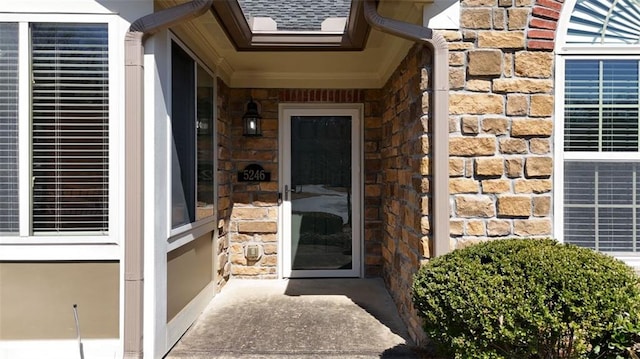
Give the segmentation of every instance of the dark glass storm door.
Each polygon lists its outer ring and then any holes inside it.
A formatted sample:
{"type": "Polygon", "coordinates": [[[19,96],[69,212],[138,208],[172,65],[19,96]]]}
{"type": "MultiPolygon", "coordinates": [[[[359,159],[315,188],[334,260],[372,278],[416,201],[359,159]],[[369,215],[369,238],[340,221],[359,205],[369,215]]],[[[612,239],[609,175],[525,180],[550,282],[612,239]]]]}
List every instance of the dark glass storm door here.
{"type": "Polygon", "coordinates": [[[317,108],[303,107],[282,109],[281,145],[282,175],[280,183],[282,196],[282,219],[283,277],[360,277],[361,260],[361,230],[360,139],[360,110],[352,106],[340,108],[317,108]]]}

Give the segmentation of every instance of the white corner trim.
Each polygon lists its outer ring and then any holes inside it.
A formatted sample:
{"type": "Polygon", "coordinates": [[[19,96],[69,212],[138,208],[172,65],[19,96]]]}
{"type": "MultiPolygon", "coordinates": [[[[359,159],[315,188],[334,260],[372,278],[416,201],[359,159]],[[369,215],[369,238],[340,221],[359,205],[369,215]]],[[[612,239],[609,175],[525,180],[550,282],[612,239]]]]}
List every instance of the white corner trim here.
{"type": "MultiPolygon", "coordinates": [[[[70,359],[81,358],[80,351],[80,346],[77,339],[67,339],[63,340],[24,340],[0,341],[0,359],[31,359],[36,358],[59,359],[70,359]]],[[[99,359],[113,359],[121,357],[122,353],[121,347],[121,343],[119,339],[82,339],[82,350],[84,358],[99,359]]]]}
{"type": "Polygon", "coordinates": [[[436,0],[432,3],[424,5],[423,10],[423,26],[433,29],[450,30],[458,30],[460,27],[460,1],[454,0],[436,0]]]}

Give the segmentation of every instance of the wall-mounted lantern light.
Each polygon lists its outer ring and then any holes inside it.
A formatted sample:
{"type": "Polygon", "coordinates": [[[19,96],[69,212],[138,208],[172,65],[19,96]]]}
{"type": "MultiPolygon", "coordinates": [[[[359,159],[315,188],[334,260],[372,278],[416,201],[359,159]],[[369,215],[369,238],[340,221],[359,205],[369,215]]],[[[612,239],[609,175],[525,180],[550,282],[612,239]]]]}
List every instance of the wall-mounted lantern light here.
{"type": "Polygon", "coordinates": [[[261,125],[261,116],[258,110],[258,105],[251,99],[247,106],[247,110],[243,116],[243,121],[244,125],[243,134],[245,136],[262,136],[261,125]]]}

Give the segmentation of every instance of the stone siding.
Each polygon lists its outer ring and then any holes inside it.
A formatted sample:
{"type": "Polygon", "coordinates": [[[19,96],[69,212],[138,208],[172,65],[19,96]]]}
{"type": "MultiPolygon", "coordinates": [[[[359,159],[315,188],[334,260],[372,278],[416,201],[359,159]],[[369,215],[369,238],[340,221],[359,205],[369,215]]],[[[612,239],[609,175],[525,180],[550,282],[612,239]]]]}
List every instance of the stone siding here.
{"type": "Polygon", "coordinates": [[[231,173],[232,191],[232,206],[230,226],[230,256],[232,276],[240,277],[277,278],[277,260],[278,246],[277,241],[278,219],[278,117],[277,90],[262,90],[232,89],[230,96],[231,132],[232,141],[231,156],[233,165],[231,173]],[[262,125],[263,137],[243,137],[243,115],[250,97],[259,103],[262,117],[262,125]],[[271,176],[271,182],[237,182],[237,173],[251,163],[260,164],[271,176]],[[257,245],[261,252],[257,261],[249,261],[245,255],[247,245],[257,245]]]}
{"type": "Polygon", "coordinates": [[[430,187],[431,164],[429,96],[430,89],[424,88],[429,82],[432,57],[430,50],[421,45],[415,45],[393,74],[381,91],[382,121],[382,137],[381,144],[383,189],[382,200],[383,224],[383,277],[403,319],[408,325],[411,336],[420,341],[424,335],[411,299],[411,288],[413,276],[430,253],[431,227],[429,214],[431,198],[430,187]]]}
{"type": "Polygon", "coordinates": [[[451,211],[450,232],[453,249],[487,239],[518,236],[543,237],[552,235],[551,205],[553,168],[552,145],[554,100],[553,91],[553,38],[562,3],[551,0],[464,0],[461,3],[461,30],[441,32],[449,42],[450,110],[450,179],[451,211]]]}
{"type": "Polygon", "coordinates": [[[216,291],[219,291],[229,279],[231,271],[231,264],[229,261],[229,236],[228,232],[231,213],[232,173],[233,165],[231,159],[231,121],[229,111],[229,96],[230,90],[223,81],[218,79],[217,84],[217,141],[218,169],[217,173],[218,189],[217,199],[218,211],[218,236],[216,244],[217,252],[217,272],[214,281],[216,287],[216,291]]]}

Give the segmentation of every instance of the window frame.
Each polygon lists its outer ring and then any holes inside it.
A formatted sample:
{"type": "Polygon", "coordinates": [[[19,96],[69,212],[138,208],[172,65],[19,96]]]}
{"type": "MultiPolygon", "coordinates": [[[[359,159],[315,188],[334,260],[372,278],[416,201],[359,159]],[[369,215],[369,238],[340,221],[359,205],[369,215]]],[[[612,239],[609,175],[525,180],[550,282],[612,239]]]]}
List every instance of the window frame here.
{"type": "MultiPolygon", "coordinates": [[[[216,72],[209,67],[191,48],[170,30],[167,39],[167,61],[169,72],[167,76],[168,89],[172,89],[171,71],[172,67],[172,44],[179,46],[194,62],[194,75],[196,79],[196,98],[197,96],[197,78],[198,66],[211,76],[213,84],[212,138],[213,142],[212,146],[214,150],[213,155],[213,202],[214,209],[212,215],[187,223],[173,227],[172,220],[173,200],[172,196],[173,180],[173,134],[171,116],[173,108],[171,98],[171,93],[168,94],[167,101],[168,128],[166,141],[167,155],[167,187],[166,191],[167,221],[166,229],[169,235],[168,242],[168,252],[190,242],[207,233],[215,230],[218,214],[218,187],[217,173],[218,163],[217,148],[218,144],[217,127],[217,103],[218,89],[216,72]]],[[[194,143],[194,150],[197,156],[197,137],[194,143]]],[[[197,98],[194,102],[194,109],[197,114],[197,98]]],[[[197,173],[196,175],[196,187],[197,185],[197,173]]],[[[197,193],[197,186],[194,191],[197,193]]]]}
{"type": "Polygon", "coordinates": [[[13,235],[0,235],[1,252],[5,252],[0,258],[15,258],[15,255],[23,256],[27,253],[38,258],[72,258],[92,256],[101,259],[119,258],[119,251],[109,248],[120,243],[122,218],[118,196],[123,185],[122,170],[118,160],[122,154],[120,147],[123,142],[116,140],[123,134],[122,125],[117,120],[120,116],[120,98],[117,89],[121,87],[123,72],[118,65],[121,61],[121,52],[118,46],[120,29],[117,16],[110,14],[58,14],[54,17],[49,14],[32,14],[5,13],[0,15],[0,23],[18,23],[19,48],[18,53],[18,84],[19,194],[19,232],[13,235]],[[107,26],[109,72],[108,115],[109,126],[108,137],[109,155],[108,214],[108,231],[102,234],[65,232],[34,232],[32,225],[32,210],[33,202],[31,185],[32,145],[31,110],[31,40],[30,27],[31,23],[101,23],[107,26]],[[42,245],[42,251],[35,251],[31,245],[42,245]],[[82,244],[91,245],[91,248],[80,248],[82,244]]]}
{"type": "MultiPolygon", "coordinates": [[[[571,47],[560,47],[563,51],[556,52],[555,61],[556,66],[555,73],[555,87],[554,144],[554,181],[553,185],[554,191],[554,236],[559,242],[564,242],[564,184],[565,180],[564,171],[566,161],[628,162],[632,161],[640,163],[640,148],[635,152],[620,152],[614,151],[600,152],[564,151],[565,133],[564,129],[565,121],[565,72],[567,60],[638,60],[640,68],[640,51],[629,51],[623,54],[617,50],[613,55],[610,51],[613,47],[619,51],[620,47],[594,46],[590,48],[569,46],[571,47]]],[[[640,266],[640,252],[628,252],[612,251],[610,252],[602,252],[613,256],[633,266],[640,266]]],[[[558,44],[562,44],[563,38],[558,38],[558,44]]]]}

